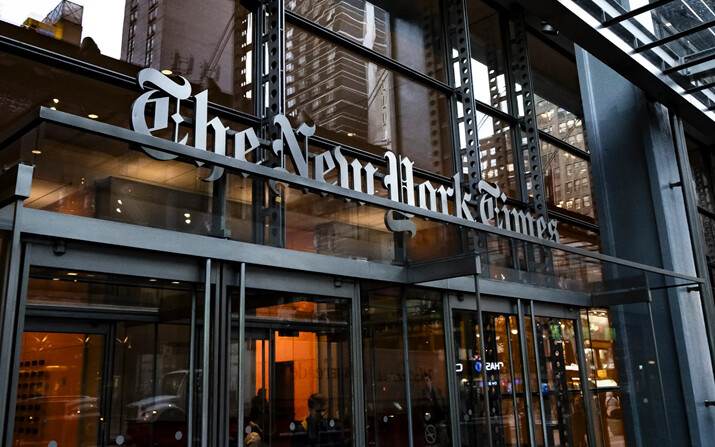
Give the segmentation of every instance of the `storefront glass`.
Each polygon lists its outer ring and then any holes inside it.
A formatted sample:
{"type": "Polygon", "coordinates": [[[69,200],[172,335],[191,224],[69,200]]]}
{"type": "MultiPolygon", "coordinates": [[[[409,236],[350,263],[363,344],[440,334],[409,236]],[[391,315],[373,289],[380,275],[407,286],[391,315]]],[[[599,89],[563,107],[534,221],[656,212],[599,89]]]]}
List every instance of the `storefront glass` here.
{"type": "MultiPolygon", "coordinates": [[[[306,446],[310,445],[333,446],[350,445],[352,437],[352,410],[349,329],[349,308],[345,300],[323,297],[250,290],[246,297],[246,322],[244,346],[232,348],[232,364],[238,365],[238,349],[243,350],[243,361],[240,372],[232,366],[233,374],[240,374],[230,382],[242,381],[243,394],[239,403],[232,398],[231,408],[243,407],[243,421],[236,428],[231,421],[231,433],[243,440],[243,445],[284,446],[306,446]]],[[[236,296],[232,301],[232,308],[238,309],[236,296]]],[[[233,337],[238,338],[236,326],[233,337]]]]}
{"type": "Polygon", "coordinates": [[[94,273],[33,268],[29,282],[25,328],[21,352],[14,435],[15,445],[118,445],[148,446],[161,445],[186,446],[197,414],[196,394],[192,394],[192,380],[197,381],[201,374],[199,370],[192,371],[191,360],[201,357],[191,347],[192,310],[196,305],[191,285],[173,281],[112,276],[94,273]],[[66,316],[50,319],[46,316],[53,312],[66,316]]]}

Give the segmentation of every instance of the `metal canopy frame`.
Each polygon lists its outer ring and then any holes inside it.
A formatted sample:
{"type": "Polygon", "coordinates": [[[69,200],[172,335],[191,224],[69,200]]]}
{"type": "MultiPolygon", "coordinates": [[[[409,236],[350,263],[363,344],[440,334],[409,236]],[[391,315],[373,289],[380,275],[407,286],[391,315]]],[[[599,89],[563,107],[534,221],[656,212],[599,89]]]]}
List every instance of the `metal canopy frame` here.
{"type": "Polygon", "coordinates": [[[661,73],[661,68],[644,57],[644,53],[634,53],[636,46],[631,40],[626,41],[620,38],[613,27],[606,27],[602,24],[604,18],[586,6],[584,1],[568,0],[516,0],[532,15],[546,21],[585,50],[597,57],[606,64],[612,67],[627,79],[677,113],[696,129],[703,133],[705,138],[712,139],[711,135],[715,134],[715,119],[705,111],[708,105],[690,95],[709,88],[696,85],[684,85],[685,77],[679,76],[675,79],[661,73]]]}
{"type": "Polygon", "coordinates": [[[652,10],[665,5],[674,1],[675,0],[659,0],[647,4],[638,8],[631,10],[609,20],[605,20],[602,24],[604,27],[609,27],[613,25],[634,17],[641,14],[652,10]]]}

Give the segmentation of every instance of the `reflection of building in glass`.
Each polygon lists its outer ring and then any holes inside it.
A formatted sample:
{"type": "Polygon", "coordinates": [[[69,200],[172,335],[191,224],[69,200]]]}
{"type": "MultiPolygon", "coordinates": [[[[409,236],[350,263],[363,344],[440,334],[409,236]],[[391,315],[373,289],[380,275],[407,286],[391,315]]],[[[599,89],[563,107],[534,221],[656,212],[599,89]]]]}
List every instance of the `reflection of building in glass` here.
{"type": "MultiPolygon", "coordinates": [[[[542,161],[547,193],[551,203],[557,207],[576,213],[593,217],[594,213],[592,197],[590,165],[588,161],[542,141],[542,161]]],[[[582,123],[579,117],[556,105],[544,99],[537,98],[536,109],[539,129],[564,141],[575,147],[585,150],[586,146],[582,123]]]]}
{"type": "Polygon", "coordinates": [[[479,142],[481,169],[483,178],[490,183],[497,184],[502,191],[513,198],[516,194],[515,186],[517,182],[516,174],[511,155],[512,138],[509,125],[497,119],[484,115],[479,115],[479,142]],[[488,128],[482,123],[487,120],[491,120],[493,124],[493,129],[488,128]]]}
{"type": "MultiPolygon", "coordinates": [[[[289,114],[296,116],[301,112],[306,113],[325,130],[352,137],[359,141],[389,148],[392,140],[393,75],[386,70],[328,42],[291,28],[286,31],[286,87],[287,107],[289,114]]],[[[361,6],[332,1],[296,3],[293,11],[317,22],[329,22],[332,30],[346,37],[360,41],[369,48],[382,53],[387,47],[388,28],[387,13],[368,3],[361,6]]]]}
{"type": "MultiPolygon", "coordinates": [[[[439,172],[446,166],[451,169],[451,148],[444,145],[440,106],[443,100],[438,93],[406,79],[337,45],[295,28],[287,28],[286,33],[286,105],[288,114],[299,119],[309,117],[319,126],[321,135],[338,140],[349,137],[348,144],[382,153],[375,146],[408,156],[414,161],[419,153],[418,165],[439,172]]],[[[433,74],[442,63],[439,54],[432,49],[433,29],[430,14],[411,21],[396,17],[367,1],[339,2],[328,0],[314,0],[308,2],[288,1],[287,8],[305,18],[320,24],[330,30],[379,54],[395,58],[404,37],[408,35],[414,50],[410,54],[410,63],[419,70],[433,74]]]]}
{"type": "Polygon", "coordinates": [[[77,4],[66,0],[62,0],[41,22],[31,18],[27,18],[24,22],[22,26],[26,28],[34,30],[39,33],[80,46],[82,31],[83,6],[77,4]]]}
{"type": "Polygon", "coordinates": [[[189,0],[175,0],[170,3],[160,0],[139,1],[128,0],[125,7],[121,57],[128,62],[161,70],[169,70],[174,74],[183,76],[193,83],[208,86],[236,96],[237,100],[250,97],[252,79],[246,67],[251,54],[252,32],[250,13],[237,2],[226,0],[210,0],[209,4],[193,2],[189,0]]]}

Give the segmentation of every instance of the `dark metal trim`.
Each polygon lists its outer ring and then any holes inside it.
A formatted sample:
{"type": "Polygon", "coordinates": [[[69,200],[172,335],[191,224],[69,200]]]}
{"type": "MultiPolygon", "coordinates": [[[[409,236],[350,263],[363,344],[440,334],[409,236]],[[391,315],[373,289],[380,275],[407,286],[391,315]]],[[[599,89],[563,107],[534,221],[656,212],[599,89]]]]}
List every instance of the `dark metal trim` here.
{"type": "Polygon", "coordinates": [[[634,52],[638,53],[660,46],[664,44],[681,38],[707,29],[711,27],[715,26],[715,19],[714,21],[706,22],[694,27],[684,31],[679,32],[658,40],[634,48],[634,52]]]}
{"type": "Polygon", "coordinates": [[[196,316],[197,306],[197,292],[195,289],[192,294],[190,328],[190,339],[189,362],[189,379],[187,405],[188,409],[187,414],[187,447],[194,447],[194,423],[195,417],[194,398],[195,380],[196,340],[196,334],[197,320],[196,316]]]}
{"type": "MultiPolygon", "coordinates": [[[[703,313],[707,339],[709,344],[712,367],[715,371],[715,305],[708,265],[702,228],[698,213],[699,212],[711,218],[715,218],[715,214],[698,206],[694,188],[682,188],[683,197],[695,264],[697,274],[702,277],[703,281],[699,291],[703,313]]],[[[687,145],[682,121],[680,117],[671,113],[671,125],[675,149],[675,154],[681,181],[689,185],[694,184],[693,174],[689,161],[687,145]]]]}
{"type": "MultiPolygon", "coordinates": [[[[15,345],[10,350],[12,361],[9,368],[6,368],[10,374],[9,387],[6,391],[10,393],[7,400],[6,420],[7,426],[5,435],[8,446],[13,439],[14,420],[17,397],[16,391],[18,386],[21,350],[25,321],[25,309],[29,269],[30,261],[26,249],[30,244],[25,244],[25,250],[23,251],[22,242],[17,245],[19,250],[18,255],[19,270],[15,278],[8,278],[8,282],[15,283],[18,291],[17,295],[15,333],[14,340],[9,340],[15,345]]],[[[17,203],[22,209],[22,201],[17,203]]],[[[5,290],[13,290],[11,286],[5,290]]],[[[16,229],[18,236],[20,232],[16,229]]]]}
{"type": "Polygon", "coordinates": [[[715,87],[715,81],[708,83],[697,86],[692,87],[684,90],[684,93],[689,94],[702,90],[704,90],[710,88],[715,87]]]}
{"type": "MultiPolygon", "coordinates": [[[[484,365],[486,361],[486,353],[483,314],[481,298],[481,294],[479,286],[479,275],[473,275],[475,294],[475,300],[478,326],[479,344],[479,354],[484,365]]],[[[493,438],[492,434],[490,409],[491,409],[489,393],[489,379],[487,373],[487,368],[483,367],[481,372],[482,374],[482,387],[483,391],[485,412],[487,413],[486,418],[487,425],[486,429],[488,442],[489,447],[493,445],[493,438]]]]}
{"type": "Polygon", "coordinates": [[[365,437],[365,429],[366,425],[365,416],[365,389],[367,385],[364,379],[364,370],[362,343],[362,313],[360,286],[358,282],[355,282],[353,288],[354,295],[351,301],[350,328],[350,350],[352,386],[353,434],[353,447],[357,447],[367,445],[365,437]]]}
{"type": "Polygon", "coordinates": [[[211,275],[212,271],[211,264],[211,259],[207,257],[206,262],[204,285],[204,311],[202,329],[203,329],[202,370],[201,409],[201,447],[210,447],[209,438],[209,434],[210,414],[209,416],[210,377],[211,328],[213,324],[211,316],[211,275]]]}
{"type": "MultiPolygon", "coordinates": [[[[528,357],[528,346],[526,336],[526,318],[524,309],[523,300],[519,299],[517,302],[517,320],[519,333],[520,349],[522,365],[524,376],[524,390],[526,402],[526,410],[529,430],[530,446],[536,446],[535,434],[536,430],[536,422],[534,418],[533,392],[531,389],[531,384],[530,365],[528,357]]],[[[543,393],[541,387],[542,380],[538,349],[538,344],[536,330],[536,323],[534,311],[534,301],[529,301],[530,314],[532,329],[532,341],[537,379],[537,387],[542,425],[543,437],[544,446],[548,446],[548,440],[546,428],[546,419],[544,405],[543,393]]]]}
{"type": "Polygon", "coordinates": [[[544,131],[539,130],[539,139],[558,147],[560,149],[584,159],[590,162],[590,153],[585,151],[566,142],[544,131]]]}
{"type": "Polygon", "coordinates": [[[402,334],[404,338],[403,349],[405,376],[405,392],[407,409],[408,435],[409,446],[414,446],[413,435],[413,412],[411,395],[410,372],[408,330],[406,302],[406,291],[403,286],[400,291],[401,298],[402,334]]]}
{"type": "Polygon", "coordinates": [[[380,65],[421,84],[449,95],[454,94],[454,89],[445,83],[399,63],[392,59],[365,47],[333,31],[320,26],[307,19],[293,12],[286,10],[285,15],[286,22],[303,30],[315,35],[320,38],[326,40],[380,65]]]}
{"type": "Polygon", "coordinates": [[[675,72],[698,65],[715,59],[715,50],[703,56],[692,59],[687,62],[668,68],[662,71],[662,74],[665,75],[675,72]]]}
{"type": "Polygon", "coordinates": [[[454,331],[454,318],[453,311],[458,310],[451,307],[452,298],[447,294],[443,294],[443,306],[446,359],[448,392],[450,413],[450,429],[452,445],[457,446],[463,445],[461,439],[461,431],[459,428],[460,420],[460,416],[459,412],[460,408],[458,389],[459,386],[455,370],[456,365],[454,331]]]}
{"type": "MultiPolygon", "coordinates": [[[[702,283],[702,279],[593,252],[560,244],[555,242],[524,235],[499,228],[441,213],[422,209],[380,197],[345,189],[338,186],[309,179],[263,166],[226,157],[210,152],[202,151],[170,141],[138,133],[108,124],[41,107],[39,115],[44,120],[109,137],[122,141],[131,142],[209,164],[224,167],[229,170],[287,183],[295,187],[345,198],[387,209],[392,209],[421,217],[476,230],[510,239],[528,242],[536,245],[560,250],[590,258],[695,282],[702,283]]],[[[57,230],[46,225],[36,225],[40,222],[29,219],[23,226],[34,229],[28,231],[40,234],[48,234],[57,230]]],[[[123,228],[131,228],[135,225],[116,224],[123,228]]],[[[100,241],[107,237],[112,238],[111,233],[101,236],[100,241]]],[[[125,245],[130,241],[124,240],[119,245],[125,245]]],[[[109,221],[101,225],[111,225],[109,221]]],[[[202,247],[195,247],[202,251],[202,247]]],[[[36,213],[41,211],[31,210],[36,213]]]]}
{"type": "Polygon", "coordinates": [[[674,0],[658,0],[651,3],[647,4],[643,6],[629,11],[621,15],[602,22],[602,27],[609,27],[613,25],[634,17],[645,12],[652,10],[672,2],[674,0]]]}
{"type": "Polygon", "coordinates": [[[14,424],[14,419],[19,369],[19,360],[24,322],[24,309],[26,285],[26,281],[29,259],[26,250],[24,256],[21,238],[21,230],[24,211],[22,199],[15,202],[10,248],[2,259],[5,264],[2,274],[5,283],[2,289],[2,298],[3,307],[0,313],[2,327],[0,327],[1,342],[0,353],[0,364],[5,365],[0,371],[0,391],[2,398],[0,402],[0,440],[6,445],[12,445],[14,424]]]}
{"type": "Polygon", "coordinates": [[[558,211],[558,207],[549,207],[549,216],[565,223],[569,224],[588,230],[598,233],[600,233],[600,226],[594,223],[579,219],[580,218],[570,215],[568,215],[560,211],[558,211]]]}
{"type": "MultiPolygon", "coordinates": [[[[518,408],[518,394],[515,387],[516,383],[514,368],[513,355],[513,349],[511,339],[511,330],[510,315],[505,315],[507,345],[509,358],[509,372],[512,385],[512,403],[515,420],[518,421],[518,417],[519,413],[518,408]]],[[[520,424],[515,422],[515,431],[517,444],[521,444],[520,424]]],[[[531,379],[526,379],[521,382],[523,383],[526,381],[531,379]]],[[[517,320],[517,327],[519,324],[517,320]]]]}
{"type": "MultiPolygon", "coordinates": [[[[246,271],[246,264],[241,262],[239,274],[239,297],[238,320],[238,326],[237,330],[238,334],[238,357],[237,361],[238,365],[237,390],[237,419],[239,439],[243,436],[244,410],[243,405],[244,389],[242,377],[245,372],[243,370],[244,361],[245,329],[245,305],[246,289],[245,285],[246,271]]],[[[229,329],[229,339],[233,338],[229,329]]],[[[233,328],[232,324],[228,327],[233,328]]]]}

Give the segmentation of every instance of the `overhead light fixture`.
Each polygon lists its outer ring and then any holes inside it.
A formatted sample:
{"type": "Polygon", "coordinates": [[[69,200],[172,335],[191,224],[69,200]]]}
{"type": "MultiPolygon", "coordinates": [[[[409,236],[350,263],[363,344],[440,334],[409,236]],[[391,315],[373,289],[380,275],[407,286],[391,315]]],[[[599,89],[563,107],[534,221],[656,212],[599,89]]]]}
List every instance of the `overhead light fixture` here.
{"type": "Polygon", "coordinates": [[[541,21],[541,32],[548,35],[558,35],[559,31],[557,30],[550,24],[545,21],[541,21]]]}
{"type": "Polygon", "coordinates": [[[352,137],[356,136],[356,133],[352,132],[348,132],[347,135],[348,137],[352,137]]]}
{"type": "Polygon", "coordinates": [[[88,117],[92,119],[96,119],[100,117],[96,114],[92,113],[87,115],[89,116],[88,117]]]}
{"type": "Polygon", "coordinates": [[[162,70],[161,69],[161,73],[165,75],[171,75],[173,74],[172,70],[166,69],[162,70]]]}
{"type": "Polygon", "coordinates": [[[52,106],[54,107],[50,107],[51,110],[57,110],[56,107],[52,106]]]}
{"type": "Polygon", "coordinates": [[[67,276],[76,276],[79,274],[75,272],[69,272],[68,271],[67,276]]]}
{"type": "Polygon", "coordinates": [[[38,149],[36,149],[31,151],[33,154],[38,155],[42,153],[42,151],[38,149]]]}
{"type": "Polygon", "coordinates": [[[172,281],[171,283],[177,285],[181,283],[178,281],[172,281]]]}
{"type": "Polygon", "coordinates": [[[59,103],[59,99],[57,98],[53,98],[53,102],[54,104],[58,104],[59,103]]]}

